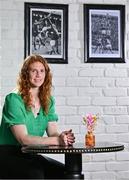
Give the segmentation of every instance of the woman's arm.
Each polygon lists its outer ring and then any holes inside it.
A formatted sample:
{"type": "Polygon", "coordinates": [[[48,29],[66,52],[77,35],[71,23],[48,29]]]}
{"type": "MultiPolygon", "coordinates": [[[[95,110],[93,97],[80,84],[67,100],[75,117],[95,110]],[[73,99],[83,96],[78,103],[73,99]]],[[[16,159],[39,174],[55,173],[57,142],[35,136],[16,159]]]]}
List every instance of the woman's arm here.
{"type": "Polygon", "coordinates": [[[64,132],[59,133],[57,125],[57,122],[53,121],[55,122],[49,122],[48,124],[47,131],[47,135],[50,137],[58,136],[59,138],[59,142],[60,140],[59,144],[64,145],[72,145],[75,141],[75,139],[74,134],[73,134],[71,129],[67,131],[62,131],[64,132]]]}
{"type": "Polygon", "coordinates": [[[47,133],[49,137],[47,137],[33,136],[28,134],[27,130],[25,125],[15,125],[11,126],[11,130],[17,140],[21,145],[28,144],[36,144],[53,145],[71,145],[73,144],[75,139],[74,135],[71,130],[67,131],[63,131],[62,133],[59,133],[57,129],[57,123],[55,122],[49,122],[48,124],[47,133]]]}
{"type": "Polygon", "coordinates": [[[48,122],[48,126],[46,130],[48,136],[50,137],[51,135],[51,137],[55,136],[59,136],[60,134],[58,129],[57,122],[55,121],[51,121],[53,122],[48,122]]]}
{"type": "Polygon", "coordinates": [[[27,130],[25,125],[13,125],[12,127],[11,125],[11,130],[17,140],[21,145],[26,144],[26,145],[29,144],[37,144],[52,145],[58,145],[60,144],[60,140],[59,136],[50,137],[46,137],[34,136],[28,134],[27,130]]]}

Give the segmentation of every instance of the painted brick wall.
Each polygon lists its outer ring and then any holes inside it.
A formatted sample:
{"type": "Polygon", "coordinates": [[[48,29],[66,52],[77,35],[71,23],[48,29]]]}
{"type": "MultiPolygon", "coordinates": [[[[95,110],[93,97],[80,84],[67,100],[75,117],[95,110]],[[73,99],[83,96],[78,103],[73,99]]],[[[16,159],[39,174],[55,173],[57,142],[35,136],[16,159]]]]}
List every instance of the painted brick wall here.
{"type": "MultiPolygon", "coordinates": [[[[122,180],[129,179],[129,61],[129,0],[108,0],[108,2],[105,0],[81,0],[55,0],[54,3],[69,4],[69,29],[68,52],[68,59],[69,63],[61,65],[59,64],[50,64],[53,75],[53,84],[55,87],[53,91],[56,98],[56,108],[60,118],[59,122],[59,126],[61,130],[72,128],[76,137],[76,142],[84,142],[85,128],[81,121],[82,115],[88,113],[86,112],[100,113],[101,117],[95,131],[97,141],[108,141],[122,143],[125,145],[125,151],[115,153],[93,154],[83,154],[83,169],[86,180],[122,180]],[[115,63],[101,64],[87,64],[83,62],[83,53],[84,49],[83,44],[84,39],[83,30],[83,3],[123,4],[126,5],[126,14],[125,49],[126,63],[120,64],[115,63]]],[[[19,69],[23,61],[24,53],[24,0],[0,0],[0,19],[1,25],[0,31],[1,39],[0,43],[1,71],[0,70],[1,75],[0,79],[1,81],[0,96],[1,105],[3,105],[5,95],[15,88],[16,80],[19,69]]],[[[26,2],[32,2],[53,3],[52,0],[29,0],[26,2]]],[[[57,154],[55,158],[63,161],[63,157],[57,157],[57,154]]]]}

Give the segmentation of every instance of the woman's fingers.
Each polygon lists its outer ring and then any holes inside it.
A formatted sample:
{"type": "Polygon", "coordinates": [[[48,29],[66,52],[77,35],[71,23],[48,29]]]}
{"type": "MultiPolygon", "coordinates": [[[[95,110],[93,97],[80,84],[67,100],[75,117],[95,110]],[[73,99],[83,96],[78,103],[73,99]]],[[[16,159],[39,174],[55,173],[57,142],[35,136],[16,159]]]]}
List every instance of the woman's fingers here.
{"type": "Polygon", "coordinates": [[[61,141],[62,143],[60,144],[65,145],[67,146],[68,145],[72,145],[75,141],[75,137],[73,132],[72,134],[72,129],[71,129],[67,131],[63,131],[60,135],[61,141]]]}

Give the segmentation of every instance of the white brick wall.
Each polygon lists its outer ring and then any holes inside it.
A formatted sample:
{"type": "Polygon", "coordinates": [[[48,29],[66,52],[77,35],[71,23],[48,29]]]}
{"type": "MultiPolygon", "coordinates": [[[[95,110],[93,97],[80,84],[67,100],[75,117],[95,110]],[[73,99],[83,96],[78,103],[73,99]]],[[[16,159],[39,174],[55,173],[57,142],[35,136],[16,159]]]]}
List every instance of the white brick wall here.
{"type": "MultiPolygon", "coordinates": [[[[53,92],[56,98],[56,108],[60,118],[59,125],[61,130],[72,128],[75,133],[77,143],[78,142],[84,142],[85,128],[82,124],[82,115],[88,113],[86,112],[100,113],[101,119],[96,128],[96,141],[109,141],[123,143],[125,146],[125,151],[115,153],[93,154],[83,154],[83,169],[86,180],[122,180],[129,179],[129,61],[129,0],[108,0],[108,4],[122,4],[126,5],[126,22],[125,47],[126,63],[123,64],[111,63],[106,64],[84,63],[83,58],[83,49],[84,51],[83,42],[84,38],[83,31],[83,3],[102,3],[106,4],[107,0],[83,0],[55,0],[54,3],[69,4],[69,26],[68,57],[69,64],[50,64],[53,74],[53,83],[55,87],[53,92]]],[[[21,64],[22,64],[24,55],[24,0],[0,0],[0,21],[1,25],[0,32],[1,38],[0,43],[1,71],[1,80],[0,97],[1,103],[3,106],[4,96],[15,87],[17,75],[21,64]]],[[[26,2],[32,2],[53,3],[53,0],[29,0],[26,2]]],[[[63,162],[63,156],[55,157],[63,162]]]]}

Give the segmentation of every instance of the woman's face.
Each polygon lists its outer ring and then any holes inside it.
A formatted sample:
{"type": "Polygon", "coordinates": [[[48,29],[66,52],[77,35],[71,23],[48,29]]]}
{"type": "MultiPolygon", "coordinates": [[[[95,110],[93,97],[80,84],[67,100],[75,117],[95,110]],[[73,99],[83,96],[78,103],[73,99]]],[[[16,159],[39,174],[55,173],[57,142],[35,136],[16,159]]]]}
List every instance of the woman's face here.
{"type": "Polygon", "coordinates": [[[30,65],[29,76],[29,80],[32,86],[32,87],[37,88],[35,87],[39,87],[44,83],[45,75],[45,68],[43,64],[39,62],[35,62],[30,65]]]}

